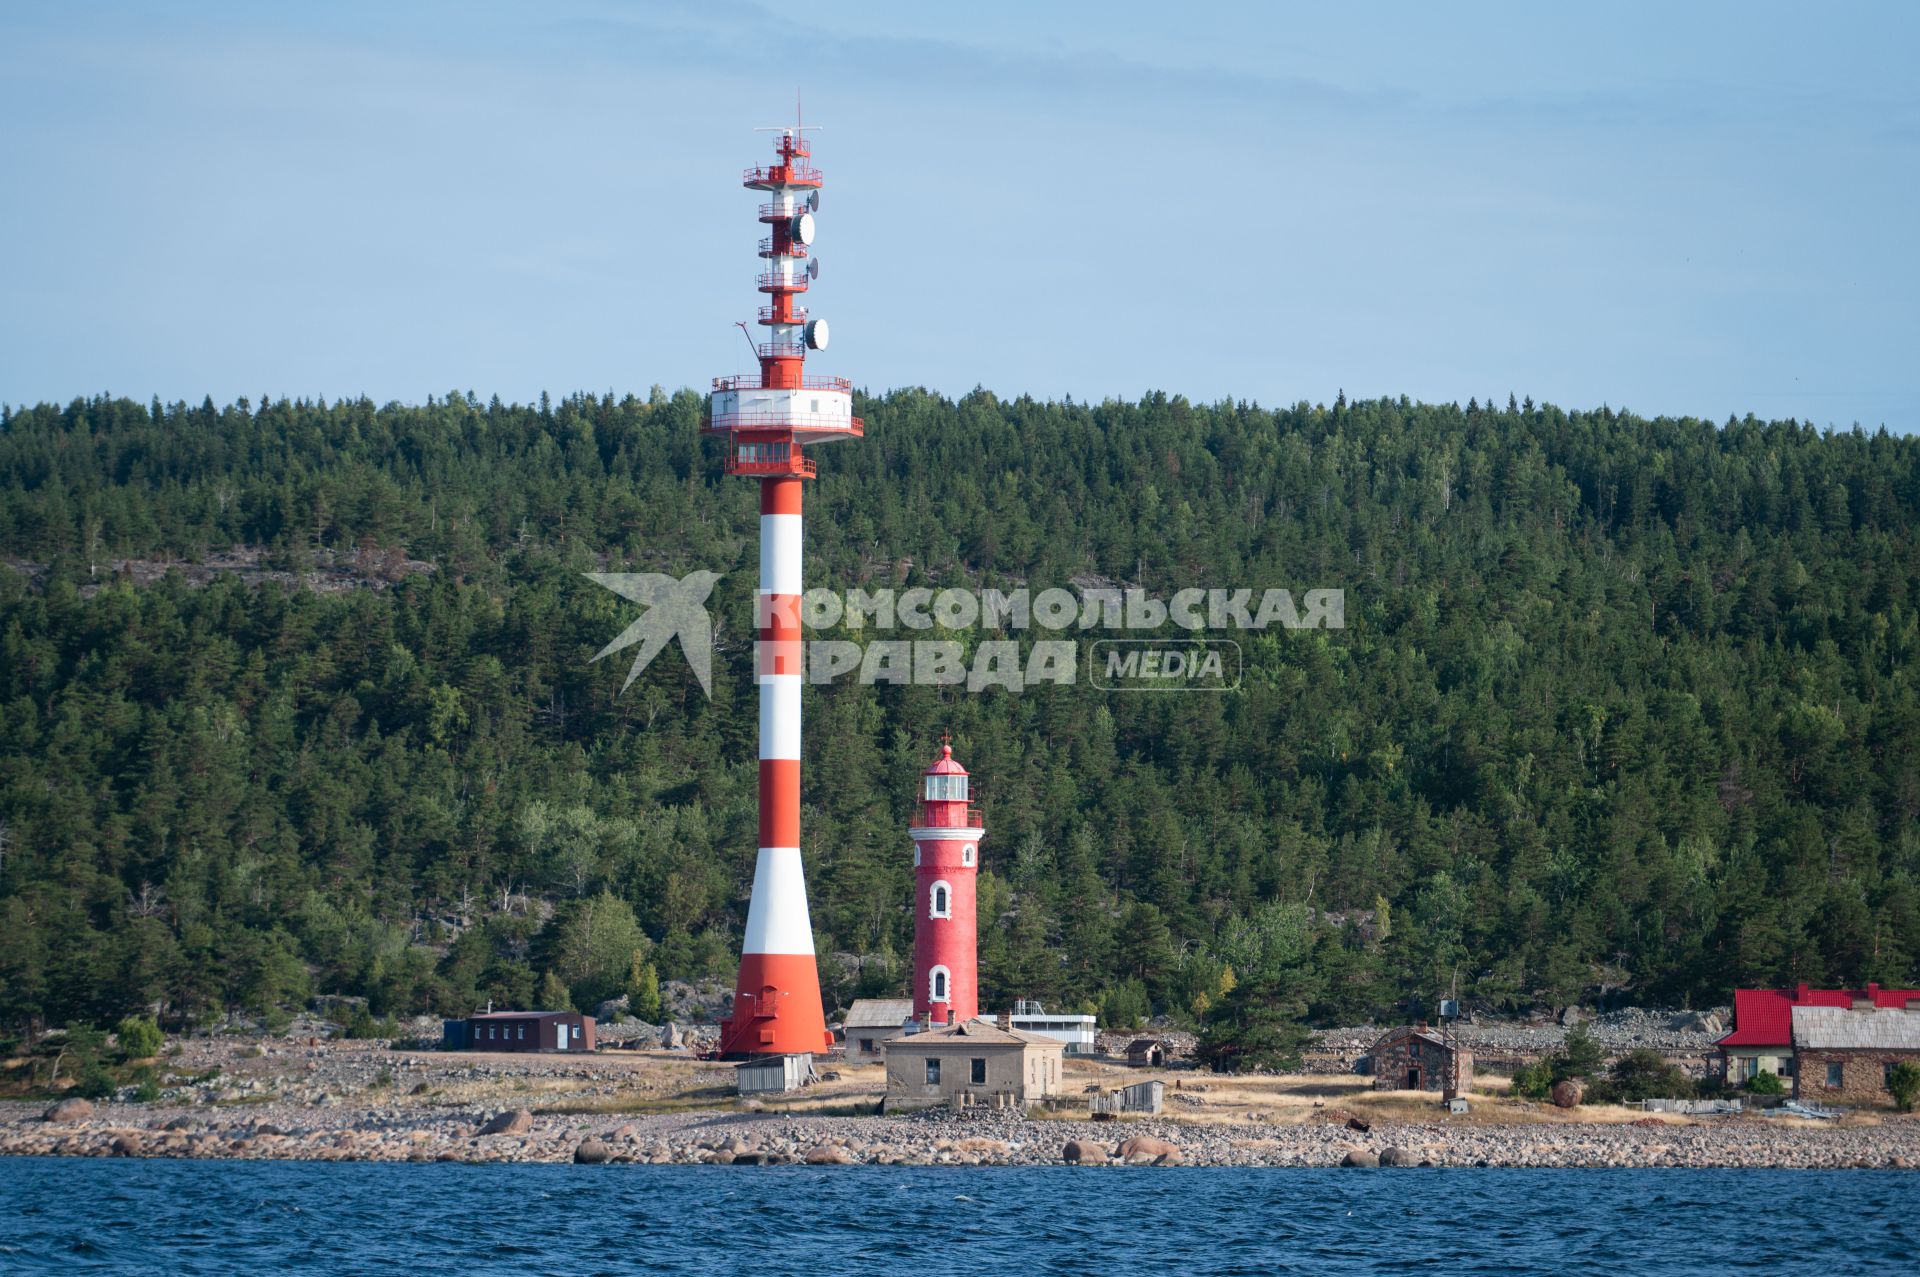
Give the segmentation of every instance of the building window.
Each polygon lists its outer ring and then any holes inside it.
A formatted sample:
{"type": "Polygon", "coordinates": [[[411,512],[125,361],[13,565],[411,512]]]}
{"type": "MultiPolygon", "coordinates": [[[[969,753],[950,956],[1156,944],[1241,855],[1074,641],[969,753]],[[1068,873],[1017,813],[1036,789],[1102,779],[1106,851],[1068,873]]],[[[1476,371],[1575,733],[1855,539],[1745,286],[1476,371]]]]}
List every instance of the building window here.
{"type": "Polygon", "coordinates": [[[972,866],[975,862],[975,849],[971,844],[963,848],[962,857],[962,862],[963,866],[972,866]]]}
{"type": "Polygon", "coordinates": [[[926,1057],[925,1081],[928,1085],[938,1085],[941,1080],[941,1060],[936,1057],[926,1057]]]}
{"type": "Polygon", "coordinates": [[[950,970],[943,966],[937,966],[932,969],[930,977],[930,1001],[946,1003],[950,1001],[950,970]]]}
{"type": "Polygon", "coordinates": [[[520,1040],[524,1040],[524,1024],[516,1026],[516,1039],[520,1040]]]}
{"type": "Polygon", "coordinates": [[[924,796],[927,801],[966,801],[968,797],[968,777],[961,775],[934,775],[926,777],[924,796]]]}
{"type": "Polygon", "coordinates": [[[942,879],[933,885],[930,897],[930,917],[938,919],[946,919],[951,917],[951,900],[949,884],[942,879]]]}
{"type": "Polygon", "coordinates": [[[1898,1066],[1895,1063],[1889,1062],[1883,1064],[1883,1086],[1887,1089],[1891,1091],[1893,1070],[1898,1066]]]}
{"type": "Polygon", "coordinates": [[[1839,1090],[1844,1084],[1844,1076],[1843,1063],[1828,1063],[1826,1067],[1826,1087],[1839,1090]]]}
{"type": "Polygon", "coordinates": [[[985,1058],[975,1057],[970,1059],[970,1084],[983,1085],[987,1082],[987,1062],[985,1058]]]}

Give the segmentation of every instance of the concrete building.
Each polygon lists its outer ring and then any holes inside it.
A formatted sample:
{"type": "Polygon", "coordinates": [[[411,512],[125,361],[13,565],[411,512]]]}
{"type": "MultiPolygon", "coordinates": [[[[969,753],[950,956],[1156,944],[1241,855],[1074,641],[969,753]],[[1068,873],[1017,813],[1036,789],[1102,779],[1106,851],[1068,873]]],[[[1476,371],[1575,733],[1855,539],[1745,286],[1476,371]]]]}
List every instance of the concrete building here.
{"type": "Polygon", "coordinates": [[[1893,1008],[1868,1004],[1843,1008],[1803,1005],[1792,1007],[1791,1026],[1794,1054],[1794,1098],[1813,1103],[1884,1104],[1892,1100],[1887,1078],[1895,1065],[1903,1063],[1920,1065],[1920,999],[1909,1007],[1893,1008]]]}
{"type": "Polygon", "coordinates": [[[1370,1055],[1375,1090],[1419,1090],[1447,1093],[1450,1061],[1457,1071],[1453,1079],[1453,1094],[1464,1094],[1470,1089],[1472,1081],[1472,1053],[1422,1022],[1392,1028],[1373,1045],[1370,1055]]]}
{"type": "Polygon", "coordinates": [[[1021,1107],[1062,1093],[1064,1044],[1052,1038],[996,1026],[976,1019],[889,1039],[884,1044],[887,1112],[943,1105],[977,1105],[997,1107],[1021,1107]]]}
{"type": "Polygon", "coordinates": [[[845,1054],[849,1062],[879,1061],[882,1055],[882,1044],[890,1038],[900,1036],[913,1014],[913,1001],[909,999],[858,999],[850,1006],[843,1026],[845,1054]]]}
{"type": "Polygon", "coordinates": [[[1791,990],[1735,989],[1733,1031],[1717,1041],[1719,1070],[1729,1083],[1741,1086],[1761,1071],[1792,1078],[1796,1071],[1794,1062],[1793,1015],[1801,1007],[1849,1008],[1876,1007],[1897,1009],[1920,1006],[1920,990],[1886,989],[1870,982],[1863,990],[1814,989],[1804,982],[1791,990]]]}

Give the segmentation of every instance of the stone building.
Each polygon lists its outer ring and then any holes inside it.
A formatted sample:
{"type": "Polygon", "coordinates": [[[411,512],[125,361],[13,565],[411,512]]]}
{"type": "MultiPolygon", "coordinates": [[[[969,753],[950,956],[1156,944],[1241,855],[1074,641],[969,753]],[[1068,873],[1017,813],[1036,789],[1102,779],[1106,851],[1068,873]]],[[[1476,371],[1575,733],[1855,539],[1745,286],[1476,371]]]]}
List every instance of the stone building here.
{"type": "Polygon", "coordinates": [[[913,1003],[911,999],[858,999],[850,1005],[843,1027],[845,1052],[848,1063],[877,1062],[882,1057],[882,1045],[887,1039],[898,1036],[912,1019],[913,1003]]]}
{"type": "Polygon", "coordinates": [[[1732,1085],[1744,1085],[1761,1071],[1789,1079],[1796,1074],[1792,1019],[1803,1007],[1854,1009],[1876,1007],[1900,1009],[1912,1006],[1920,1008],[1920,990],[1883,988],[1874,982],[1859,990],[1815,989],[1803,982],[1791,990],[1736,989],[1734,999],[1734,1029],[1718,1040],[1717,1071],[1732,1085]]]}
{"type": "Polygon", "coordinates": [[[1375,1042],[1370,1054],[1374,1090],[1419,1090],[1447,1093],[1450,1061],[1456,1066],[1453,1094],[1466,1094],[1472,1083],[1472,1053],[1421,1022],[1395,1027],[1375,1042]]]}
{"type": "Polygon", "coordinates": [[[1891,1008],[1866,1003],[1850,1007],[1793,1006],[1791,1027],[1795,1059],[1794,1098],[1815,1103],[1880,1104],[1892,1102],[1887,1080],[1892,1067],[1901,1063],[1920,1065],[1920,1007],[1891,1008]]]}
{"type": "Polygon", "coordinates": [[[886,1112],[942,1105],[1021,1107],[1062,1093],[1064,1042],[1019,1030],[998,1028],[987,1021],[975,1019],[888,1039],[883,1045],[886,1076],[886,1112]]]}

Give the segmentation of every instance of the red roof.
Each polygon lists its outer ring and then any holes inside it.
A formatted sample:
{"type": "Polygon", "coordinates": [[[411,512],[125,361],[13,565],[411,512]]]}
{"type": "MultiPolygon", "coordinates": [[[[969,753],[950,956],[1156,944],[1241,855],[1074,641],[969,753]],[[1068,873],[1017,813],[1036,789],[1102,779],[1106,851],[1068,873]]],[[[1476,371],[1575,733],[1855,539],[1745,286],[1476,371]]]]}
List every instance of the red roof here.
{"type": "Polygon", "coordinates": [[[966,769],[952,759],[952,752],[950,744],[943,744],[942,756],[926,769],[922,775],[941,775],[946,774],[967,775],[966,769]]]}
{"type": "Polygon", "coordinates": [[[1792,1009],[1795,1005],[1848,1008],[1857,1000],[1871,999],[1873,1006],[1897,1009],[1920,1003],[1920,990],[1883,988],[1870,983],[1865,990],[1816,990],[1803,983],[1795,990],[1739,989],[1735,991],[1734,1030],[1719,1040],[1717,1046],[1790,1046],[1792,1042],[1792,1009]]]}

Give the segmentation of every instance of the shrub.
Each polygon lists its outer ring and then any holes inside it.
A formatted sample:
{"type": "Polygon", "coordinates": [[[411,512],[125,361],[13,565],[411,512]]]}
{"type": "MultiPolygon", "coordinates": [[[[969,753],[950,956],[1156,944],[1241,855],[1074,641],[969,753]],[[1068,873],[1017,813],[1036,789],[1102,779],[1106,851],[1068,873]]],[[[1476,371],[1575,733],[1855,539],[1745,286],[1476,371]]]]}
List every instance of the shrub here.
{"type": "Polygon", "coordinates": [[[113,1079],[105,1067],[97,1063],[92,1063],[85,1067],[78,1075],[71,1093],[90,1100],[102,1099],[112,1094],[114,1087],[113,1079]]]}
{"type": "Polygon", "coordinates": [[[1903,1062],[1893,1066],[1888,1072],[1887,1087],[1899,1112],[1912,1112],[1916,1098],[1920,1096],[1920,1066],[1910,1062],[1903,1062]]]}
{"type": "Polygon", "coordinates": [[[149,1017],[128,1017],[119,1021],[116,1031],[122,1056],[126,1059],[144,1059],[158,1055],[164,1045],[164,1036],[156,1021],[149,1017]]]}
{"type": "Polygon", "coordinates": [[[1694,1097],[1697,1089],[1692,1079],[1680,1068],[1670,1064],[1655,1050],[1640,1048],[1614,1062],[1603,1090],[1613,1096],[1612,1102],[1633,1103],[1650,1098],[1690,1099],[1694,1097]]]}
{"type": "Polygon", "coordinates": [[[1753,1095],[1783,1095],[1786,1091],[1786,1086],[1778,1074],[1766,1071],[1758,1071],[1745,1084],[1746,1089],[1753,1095]]]}
{"type": "Polygon", "coordinates": [[[1553,1080],[1551,1062],[1543,1060],[1534,1064],[1523,1066],[1515,1071],[1512,1080],[1511,1093],[1517,1097],[1539,1100],[1549,1099],[1553,1080]]]}

